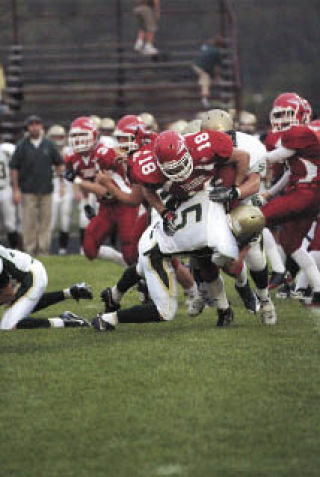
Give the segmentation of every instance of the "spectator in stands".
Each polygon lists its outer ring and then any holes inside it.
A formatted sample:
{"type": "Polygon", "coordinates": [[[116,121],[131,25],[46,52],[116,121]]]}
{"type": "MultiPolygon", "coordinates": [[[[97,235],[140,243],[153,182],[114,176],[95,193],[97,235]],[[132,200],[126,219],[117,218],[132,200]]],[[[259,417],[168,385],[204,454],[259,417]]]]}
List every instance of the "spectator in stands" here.
{"type": "Polygon", "coordinates": [[[136,0],[137,5],[134,10],[134,13],[137,19],[138,25],[138,34],[134,48],[137,51],[143,54],[148,55],[155,55],[158,53],[158,49],[154,47],[154,39],[155,33],[157,29],[157,23],[160,17],[160,0],[136,0]]]}
{"type": "Polygon", "coordinates": [[[210,104],[209,100],[210,94],[210,89],[211,79],[216,85],[222,82],[221,71],[222,59],[221,48],[225,47],[225,42],[224,38],[220,36],[217,36],[203,43],[195,60],[192,66],[199,79],[199,83],[201,90],[201,101],[204,108],[210,108],[210,104]]]}
{"type": "Polygon", "coordinates": [[[64,167],[62,158],[54,145],[49,139],[44,136],[43,124],[41,119],[37,116],[33,115],[26,119],[26,125],[27,133],[23,139],[18,143],[10,163],[13,193],[13,200],[16,205],[22,202],[22,228],[24,244],[26,252],[33,255],[45,255],[49,253],[51,238],[52,197],[53,187],[53,165],[56,169],[57,175],[63,180],[64,167]]]}

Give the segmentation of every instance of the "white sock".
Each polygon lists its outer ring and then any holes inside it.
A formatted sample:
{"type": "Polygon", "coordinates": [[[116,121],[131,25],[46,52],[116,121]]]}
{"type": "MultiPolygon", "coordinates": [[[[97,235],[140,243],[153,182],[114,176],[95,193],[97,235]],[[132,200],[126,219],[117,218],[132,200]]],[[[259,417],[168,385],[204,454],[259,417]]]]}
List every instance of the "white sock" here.
{"type": "Polygon", "coordinates": [[[313,288],[314,292],[320,292],[320,273],[318,269],[314,259],[309,253],[304,250],[300,248],[293,253],[292,257],[297,263],[301,269],[301,270],[305,272],[309,283],[312,288],[313,288]]]}
{"type": "Polygon", "coordinates": [[[195,299],[199,297],[199,292],[198,287],[196,282],[194,282],[192,286],[190,288],[186,289],[185,290],[185,291],[190,299],[195,299]]]}
{"type": "Polygon", "coordinates": [[[312,251],[308,253],[313,257],[313,258],[316,264],[318,269],[320,270],[320,251],[312,251]]]}
{"type": "Polygon", "coordinates": [[[268,228],[264,228],[263,233],[263,237],[265,248],[266,253],[269,259],[273,272],[281,273],[285,273],[285,267],[276,242],[271,232],[268,228]]]}
{"type": "Polygon", "coordinates": [[[256,293],[259,298],[259,299],[263,301],[268,299],[269,297],[269,293],[267,288],[263,289],[256,288],[256,293]]]}
{"type": "Polygon", "coordinates": [[[111,313],[103,314],[101,318],[102,318],[102,320],[110,324],[115,327],[116,326],[118,325],[118,317],[116,312],[111,313]]]}
{"type": "Polygon", "coordinates": [[[237,287],[245,287],[248,281],[247,271],[247,267],[245,263],[243,263],[242,271],[241,272],[236,278],[236,283],[237,287]]]}
{"type": "Polygon", "coordinates": [[[119,291],[116,285],[113,287],[112,288],[112,296],[113,300],[117,303],[121,303],[120,302],[123,296],[123,293],[119,291]]]}
{"type": "Polygon", "coordinates": [[[295,291],[299,290],[300,289],[306,289],[308,286],[308,279],[306,274],[304,271],[300,271],[298,275],[297,276],[295,291]]]}
{"type": "Polygon", "coordinates": [[[63,290],[64,296],[65,299],[69,299],[72,298],[71,291],[70,293],[70,288],[65,289],[63,290]]]}
{"type": "Polygon", "coordinates": [[[208,292],[208,294],[211,299],[215,299],[217,302],[217,307],[220,309],[225,309],[229,308],[229,302],[226,295],[223,278],[220,274],[217,279],[215,281],[211,282],[207,282],[208,292]]]}
{"type": "Polygon", "coordinates": [[[100,258],[118,264],[124,267],[128,266],[127,265],[123,257],[122,253],[119,252],[112,247],[101,245],[98,254],[99,259],[100,258]]]}
{"type": "Polygon", "coordinates": [[[51,327],[58,328],[63,328],[64,326],[64,321],[60,318],[49,318],[48,320],[50,323],[51,327]]]}

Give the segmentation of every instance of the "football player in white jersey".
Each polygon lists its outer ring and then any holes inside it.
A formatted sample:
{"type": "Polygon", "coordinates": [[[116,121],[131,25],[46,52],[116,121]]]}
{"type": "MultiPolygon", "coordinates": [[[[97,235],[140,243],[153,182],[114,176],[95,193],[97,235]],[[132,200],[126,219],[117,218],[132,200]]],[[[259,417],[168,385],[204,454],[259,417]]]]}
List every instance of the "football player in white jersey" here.
{"type": "Polygon", "coordinates": [[[6,142],[2,142],[0,145],[0,209],[5,231],[7,234],[9,246],[12,248],[22,248],[22,241],[20,233],[21,224],[20,213],[20,208],[19,208],[13,204],[12,191],[10,176],[9,164],[15,149],[15,147],[12,143],[6,142]]]}
{"type": "MultiPolygon", "coordinates": [[[[221,203],[229,203],[233,200],[239,200],[241,204],[253,203],[253,205],[257,205],[254,200],[260,189],[260,174],[266,165],[264,160],[266,153],[265,147],[258,138],[246,133],[235,131],[232,118],[226,111],[216,109],[207,112],[203,117],[201,126],[201,130],[214,130],[226,132],[232,137],[235,146],[249,153],[250,158],[249,167],[249,173],[247,178],[241,185],[241,191],[233,187],[229,188],[225,187],[214,187],[210,195],[211,200],[221,203]]],[[[256,293],[259,299],[261,306],[261,313],[262,321],[268,324],[275,324],[277,320],[276,312],[272,301],[268,291],[268,269],[266,257],[262,241],[262,235],[260,237],[252,241],[249,245],[244,264],[248,265],[251,276],[256,286],[256,293]]],[[[256,312],[259,307],[250,289],[247,274],[246,266],[244,266],[236,281],[236,290],[249,310],[256,312]]]]}
{"type": "MultiPolygon", "coordinates": [[[[66,255],[69,241],[73,203],[73,184],[66,180],[61,181],[59,177],[54,177],[53,182],[54,185],[52,207],[52,231],[58,226],[59,228],[59,255],[66,255]]],[[[66,132],[64,127],[60,125],[54,125],[49,128],[47,134],[48,138],[53,141],[62,157],[65,157],[68,151],[68,147],[66,146],[67,138],[66,132]]]]}
{"type": "Polygon", "coordinates": [[[29,317],[32,313],[48,307],[62,301],[70,298],[75,300],[84,299],[92,299],[91,287],[84,283],[75,284],[64,290],[53,292],[45,292],[48,281],[47,273],[43,264],[26,253],[10,249],[0,245],[0,304],[6,305],[0,325],[1,330],[59,327],[79,327],[89,326],[87,321],[70,312],[65,312],[58,317],[46,319],[29,317]],[[18,285],[14,288],[14,283],[18,285]]]}

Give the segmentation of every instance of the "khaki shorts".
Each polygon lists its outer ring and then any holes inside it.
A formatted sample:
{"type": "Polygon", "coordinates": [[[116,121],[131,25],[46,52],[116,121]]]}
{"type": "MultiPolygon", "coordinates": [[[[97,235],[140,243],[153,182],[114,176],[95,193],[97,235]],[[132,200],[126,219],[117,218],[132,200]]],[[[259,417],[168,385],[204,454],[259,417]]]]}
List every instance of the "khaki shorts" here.
{"type": "Polygon", "coordinates": [[[138,23],[139,29],[145,31],[145,32],[154,33],[157,29],[157,25],[155,13],[154,9],[146,5],[138,5],[134,10],[134,14],[136,15],[138,23]]]}
{"type": "Polygon", "coordinates": [[[198,76],[198,82],[201,88],[201,94],[204,96],[209,96],[210,90],[211,77],[210,76],[206,71],[194,64],[193,63],[192,67],[195,72],[198,76]]]}

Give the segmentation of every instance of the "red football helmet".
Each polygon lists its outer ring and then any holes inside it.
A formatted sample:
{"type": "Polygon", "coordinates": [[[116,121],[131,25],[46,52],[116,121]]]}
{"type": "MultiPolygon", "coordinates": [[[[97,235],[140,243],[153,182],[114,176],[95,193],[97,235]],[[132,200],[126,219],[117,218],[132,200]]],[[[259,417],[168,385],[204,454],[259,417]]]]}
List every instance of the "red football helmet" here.
{"type": "Polygon", "coordinates": [[[289,129],[295,125],[303,124],[310,121],[312,112],[309,102],[305,100],[295,93],[282,93],[275,99],[270,115],[270,120],[272,127],[272,131],[275,132],[284,131],[289,129]]]}
{"type": "Polygon", "coordinates": [[[72,149],[77,153],[83,154],[88,153],[94,148],[97,143],[98,139],[98,130],[96,124],[88,117],[79,117],[72,123],[70,128],[69,135],[69,144],[72,149]]]}
{"type": "Polygon", "coordinates": [[[139,149],[146,141],[150,133],[148,132],[145,124],[138,116],[132,115],[124,115],[118,122],[115,129],[114,134],[119,143],[120,148],[124,150],[128,154],[133,152],[139,149]]]}
{"type": "Polygon", "coordinates": [[[180,134],[176,132],[167,130],[159,134],[155,142],[154,149],[157,162],[162,173],[169,179],[174,182],[182,182],[188,179],[192,173],[193,169],[193,159],[185,143],[184,137],[180,134]]]}

